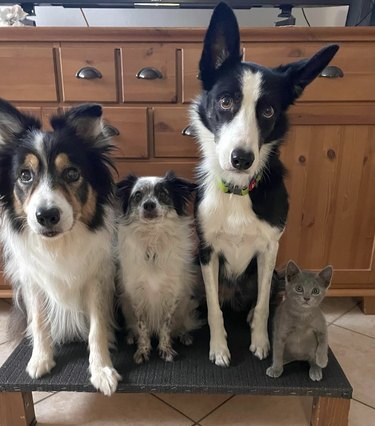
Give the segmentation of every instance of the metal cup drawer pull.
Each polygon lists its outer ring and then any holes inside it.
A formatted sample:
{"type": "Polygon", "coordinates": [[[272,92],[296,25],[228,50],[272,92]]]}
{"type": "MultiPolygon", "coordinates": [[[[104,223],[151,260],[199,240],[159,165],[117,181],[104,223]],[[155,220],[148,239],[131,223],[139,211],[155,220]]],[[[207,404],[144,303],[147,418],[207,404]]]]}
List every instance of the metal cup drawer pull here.
{"type": "Polygon", "coordinates": [[[89,80],[94,79],[101,79],[102,77],[102,75],[100,71],[93,67],[84,67],[77,71],[76,76],[77,78],[89,80]]]}
{"type": "Polygon", "coordinates": [[[194,133],[192,127],[190,126],[188,126],[184,128],[181,133],[182,133],[183,136],[194,137],[194,133]]]}
{"type": "Polygon", "coordinates": [[[340,68],[336,66],[327,66],[327,67],[323,69],[324,70],[320,73],[319,77],[326,78],[340,78],[344,77],[344,73],[341,68],[340,68]]]}
{"type": "Polygon", "coordinates": [[[161,79],[163,78],[163,74],[158,70],[152,67],[144,67],[136,74],[136,78],[141,79],[150,80],[161,79]]]}
{"type": "Polygon", "coordinates": [[[104,131],[107,137],[112,137],[119,136],[120,134],[120,132],[116,127],[109,124],[105,124],[104,127],[104,131]]]}

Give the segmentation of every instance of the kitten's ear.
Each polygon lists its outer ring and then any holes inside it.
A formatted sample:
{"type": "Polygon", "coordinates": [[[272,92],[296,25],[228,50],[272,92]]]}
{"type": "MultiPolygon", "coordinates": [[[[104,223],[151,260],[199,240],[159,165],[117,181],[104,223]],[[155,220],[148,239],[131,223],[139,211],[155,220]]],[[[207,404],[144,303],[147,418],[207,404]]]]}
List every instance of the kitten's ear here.
{"type": "Polygon", "coordinates": [[[287,263],[285,278],[286,276],[286,282],[288,283],[299,274],[301,273],[301,271],[297,264],[294,261],[290,260],[289,259],[288,265],[287,263]]]}
{"type": "Polygon", "coordinates": [[[328,288],[330,285],[332,279],[333,273],[333,269],[331,265],[328,265],[317,274],[317,275],[323,283],[326,288],[328,288]]]}

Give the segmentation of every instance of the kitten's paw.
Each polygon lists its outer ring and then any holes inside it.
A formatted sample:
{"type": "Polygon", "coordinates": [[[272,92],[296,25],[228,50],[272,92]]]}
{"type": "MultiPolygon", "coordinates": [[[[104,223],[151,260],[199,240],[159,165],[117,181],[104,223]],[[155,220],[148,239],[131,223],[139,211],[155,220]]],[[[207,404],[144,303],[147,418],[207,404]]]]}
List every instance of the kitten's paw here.
{"type": "Polygon", "coordinates": [[[229,366],[231,357],[230,352],[227,346],[225,339],[222,341],[215,341],[211,340],[210,347],[209,357],[210,361],[214,363],[218,366],[224,367],[228,367],[229,366]]]}
{"type": "Polygon", "coordinates": [[[168,362],[172,362],[177,354],[177,353],[172,347],[164,348],[158,347],[159,355],[164,361],[168,362]]]}
{"type": "Polygon", "coordinates": [[[268,356],[270,348],[270,345],[267,333],[259,333],[253,332],[251,338],[251,344],[249,348],[249,349],[255,356],[261,360],[266,358],[268,356]]]}
{"type": "Polygon", "coordinates": [[[103,367],[91,367],[91,375],[90,380],[93,386],[105,395],[109,396],[116,391],[119,379],[121,381],[121,377],[113,367],[109,366],[105,366],[103,367]]]}
{"type": "Polygon", "coordinates": [[[282,375],[283,371],[283,367],[277,367],[272,365],[268,369],[267,367],[266,373],[269,377],[276,378],[280,377],[282,375]]]}
{"type": "Polygon", "coordinates": [[[322,378],[322,371],[320,367],[318,366],[311,366],[309,372],[309,376],[311,380],[316,381],[320,381],[322,378]]]}
{"type": "Polygon", "coordinates": [[[43,357],[36,356],[32,356],[27,366],[26,370],[29,375],[32,379],[37,379],[49,373],[56,364],[52,358],[41,356],[43,357]]]}
{"type": "Polygon", "coordinates": [[[150,349],[148,349],[138,348],[135,353],[133,357],[135,363],[140,364],[141,364],[148,361],[150,356],[150,349]]]}
{"type": "Polygon", "coordinates": [[[324,368],[327,366],[328,362],[328,356],[327,352],[321,352],[317,351],[316,356],[316,363],[319,367],[324,368]]]}
{"type": "Polygon", "coordinates": [[[192,344],[193,342],[193,338],[190,333],[185,333],[181,335],[180,334],[179,340],[180,338],[180,342],[186,346],[188,346],[192,344]]]}

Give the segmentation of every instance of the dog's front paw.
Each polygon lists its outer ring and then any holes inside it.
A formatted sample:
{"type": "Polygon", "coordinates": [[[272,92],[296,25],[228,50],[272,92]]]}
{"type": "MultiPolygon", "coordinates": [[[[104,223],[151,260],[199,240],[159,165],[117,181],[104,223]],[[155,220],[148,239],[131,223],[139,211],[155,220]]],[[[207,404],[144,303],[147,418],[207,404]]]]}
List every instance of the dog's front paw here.
{"type": "Polygon", "coordinates": [[[54,358],[44,357],[32,356],[27,366],[26,370],[29,375],[32,379],[37,379],[49,373],[56,364],[53,359],[54,358]]]}
{"type": "Polygon", "coordinates": [[[224,338],[224,341],[220,342],[216,342],[211,340],[210,347],[209,357],[210,361],[221,367],[227,367],[230,365],[231,355],[226,342],[224,338]]]}
{"type": "Polygon", "coordinates": [[[273,365],[268,368],[267,367],[266,373],[269,377],[276,378],[280,377],[283,372],[283,367],[278,367],[273,365]]]}
{"type": "Polygon", "coordinates": [[[135,353],[133,357],[134,360],[136,364],[141,364],[148,361],[150,356],[150,349],[148,349],[138,348],[135,353]]]}
{"type": "Polygon", "coordinates": [[[186,346],[188,346],[192,344],[193,342],[193,338],[190,333],[185,333],[181,335],[180,334],[179,340],[180,338],[180,342],[186,346]]]}
{"type": "Polygon", "coordinates": [[[177,352],[171,347],[163,348],[159,346],[158,350],[159,354],[159,355],[164,361],[168,362],[172,362],[177,354],[177,352]]]}
{"type": "Polygon", "coordinates": [[[249,348],[249,349],[255,356],[261,360],[267,357],[269,353],[270,347],[269,339],[268,338],[267,333],[259,333],[253,332],[251,338],[251,344],[249,348]]]}
{"type": "Polygon", "coordinates": [[[316,356],[316,363],[319,367],[324,368],[327,366],[328,362],[328,355],[326,351],[317,351],[316,356]]]}
{"type": "Polygon", "coordinates": [[[310,379],[314,381],[320,381],[322,378],[322,369],[318,366],[314,366],[314,365],[310,367],[309,374],[310,379]]]}
{"type": "Polygon", "coordinates": [[[121,377],[114,368],[109,366],[104,366],[106,367],[101,367],[91,368],[91,376],[90,380],[93,386],[104,394],[104,395],[109,396],[116,391],[118,383],[121,379],[121,377]]]}

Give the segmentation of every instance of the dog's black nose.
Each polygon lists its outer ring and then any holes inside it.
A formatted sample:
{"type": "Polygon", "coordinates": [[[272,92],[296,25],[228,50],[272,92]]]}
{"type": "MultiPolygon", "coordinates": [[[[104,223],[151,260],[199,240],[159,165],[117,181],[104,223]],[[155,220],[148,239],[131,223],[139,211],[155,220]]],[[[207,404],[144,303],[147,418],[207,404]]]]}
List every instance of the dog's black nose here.
{"type": "Polygon", "coordinates": [[[146,201],[143,205],[144,210],[148,212],[149,212],[153,211],[156,207],[156,203],[152,201],[146,201]]]}
{"type": "Polygon", "coordinates": [[[236,149],[232,151],[231,156],[231,162],[234,168],[235,168],[239,170],[247,170],[252,164],[254,160],[254,154],[250,151],[245,151],[242,149],[236,149]]]}
{"type": "Polygon", "coordinates": [[[42,208],[43,209],[39,209],[36,213],[36,217],[39,224],[45,227],[51,227],[57,224],[60,220],[60,213],[58,209],[56,208],[52,208],[48,209],[42,208]]]}

